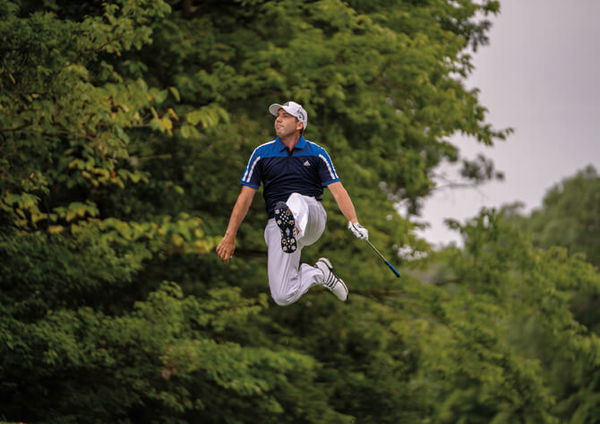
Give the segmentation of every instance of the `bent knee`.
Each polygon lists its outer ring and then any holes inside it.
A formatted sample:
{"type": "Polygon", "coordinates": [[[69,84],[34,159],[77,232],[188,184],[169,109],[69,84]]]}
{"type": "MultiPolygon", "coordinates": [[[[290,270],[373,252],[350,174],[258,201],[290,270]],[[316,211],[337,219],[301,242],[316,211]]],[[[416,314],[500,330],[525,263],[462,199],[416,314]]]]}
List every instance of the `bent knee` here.
{"type": "Polygon", "coordinates": [[[272,298],[277,305],[282,306],[286,306],[291,304],[295,302],[296,300],[295,296],[289,295],[290,294],[271,293],[272,298]]]}

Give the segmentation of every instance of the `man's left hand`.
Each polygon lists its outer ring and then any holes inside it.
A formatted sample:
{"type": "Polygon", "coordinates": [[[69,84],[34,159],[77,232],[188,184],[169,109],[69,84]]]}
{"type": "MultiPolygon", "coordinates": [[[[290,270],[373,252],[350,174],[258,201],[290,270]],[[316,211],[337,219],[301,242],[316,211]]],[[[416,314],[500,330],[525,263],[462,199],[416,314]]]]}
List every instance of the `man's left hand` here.
{"type": "Polygon", "coordinates": [[[348,222],[348,227],[357,238],[363,240],[368,240],[368,230],[362,226],[362,225],[357,222],[348,222]]]}

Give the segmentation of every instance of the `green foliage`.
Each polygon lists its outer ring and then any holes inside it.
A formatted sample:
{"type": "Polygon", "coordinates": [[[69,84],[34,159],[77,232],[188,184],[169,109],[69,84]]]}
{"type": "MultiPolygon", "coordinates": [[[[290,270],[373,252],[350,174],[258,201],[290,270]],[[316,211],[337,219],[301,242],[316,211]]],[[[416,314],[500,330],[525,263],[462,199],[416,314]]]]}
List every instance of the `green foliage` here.
{"type": "Polygon", "coordinates": [[[600,177],[594,167],[589,166],[549,190],[544,198],[542,208],[533,212],[527,219],[519,221],[524,230],[532,233],[535,244],[542,247],[561,246],[566,248],[572,253],[584,253],[588,261],[600,267],[600,177]]]}
{"type": "MultiPolygon", "coordinates": [[[[533,247],[529,235],[522,233],[501,214],[494,211],[484,211],[465,226],[453,223],[465,236],[465,250],[451,249],[446,252],[448,268],[440,271],[452,291],[461,291],[461,296],[473,296],[484,300],[496,310],[488,315],[494,319],[486,324],[486,328],[496,328],[495,332],[505,346],[499,348],[522,360],[514,364],[528,377],[529,382],[516,384],[514,377],[510,379],[515,388],[528,390],[514,393],[522,400],[530,400],[532,393],[537,393],[536,405],[542,406],[539,410],[527,408],[528,422],[553,422],[551,416],[573,423],[594,422],[596,411],[594,405],[597,395],[597,379],[593,376],[600,362],[600,338],[597,331],[580,321],[575,307],[578,297],[596,298],[600,292],[600,275],[593,266],[577,256],[568,256],[564,249],[557,247],[544,250],[533,247]]],[[[504,422],[514,422],[508,417],[504,422]]]]}
{"type": "MultiPolygon", "coordinates": [[[[590,265],[560,249],[539,250],[499,216],[488,212],[460,228],[466,238],[466,247],[433,255],[445,284],[424,284],[409,260],[399,283],[365,245],[352,242],[329,194],[323,200],[331,216],[327,233],[317,248],[304,251],[308,263],[326,251],[352,289],[349,304],[341,304],[317,287],[297,304],[280,309],[266,298],[263,206],[256,201],[239,235],[238,256],[228,265],[220,263],[212,252],[237,195],[239,176],[252,149],[273,136],[266,104],[291,99],[303,102],[311,117],[307,137],[327,146],[373,240],[396,263],[400,247],[423,253],[429,247],[412,233],[413,224],[395,211],[395,202],[409,201],[413,213],[433,187],[432,172],[441,161],[461,161],[460,152],[448,139],[459,131],[489,145],[509,134],[488,124],[476,90],[466,90],[463,80],[473,69],[469,49],[486,44],[487,15],[499,12],[498,1],[310,1],[230,0],[217,2],[127,0],[92,2],[0,0],[0,290],[0,420],[61,423],[318,423],[591,422],[597,414],[598,339],[578,308],[582,296],[598,296],[598,273],[590,265]]],[[[498,176],[489,160],[465,162],[464,177],[478,183],[498,176]]]]}

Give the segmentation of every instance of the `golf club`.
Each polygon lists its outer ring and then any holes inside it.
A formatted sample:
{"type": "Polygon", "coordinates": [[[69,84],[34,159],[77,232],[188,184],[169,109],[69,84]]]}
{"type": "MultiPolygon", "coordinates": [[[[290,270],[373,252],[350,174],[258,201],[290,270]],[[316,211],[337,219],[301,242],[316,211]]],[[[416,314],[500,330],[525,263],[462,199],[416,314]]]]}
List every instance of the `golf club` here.
{"type": "Polygon", "coordinates": [[[402,277],[401,276],[401,275],[395,268],[383,255],[368,239],[366,240],[369,245],[381,258],[385,263],[398,278],[402,277]]]}

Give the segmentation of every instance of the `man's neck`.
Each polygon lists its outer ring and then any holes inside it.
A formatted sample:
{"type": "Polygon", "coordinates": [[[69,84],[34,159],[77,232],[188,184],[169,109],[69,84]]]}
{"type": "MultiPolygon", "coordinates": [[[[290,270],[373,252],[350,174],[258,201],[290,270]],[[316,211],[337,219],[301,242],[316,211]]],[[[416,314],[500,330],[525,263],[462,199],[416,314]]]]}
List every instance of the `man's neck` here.
{"type": "Polygon", "coordinates": [[[282,142],[290,151],[293,150],[301,136],[300,132],[297,132],[293,134],[282,138],[281,139],[282,142]]]}

